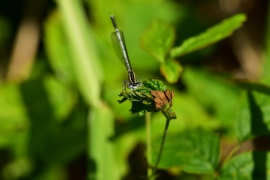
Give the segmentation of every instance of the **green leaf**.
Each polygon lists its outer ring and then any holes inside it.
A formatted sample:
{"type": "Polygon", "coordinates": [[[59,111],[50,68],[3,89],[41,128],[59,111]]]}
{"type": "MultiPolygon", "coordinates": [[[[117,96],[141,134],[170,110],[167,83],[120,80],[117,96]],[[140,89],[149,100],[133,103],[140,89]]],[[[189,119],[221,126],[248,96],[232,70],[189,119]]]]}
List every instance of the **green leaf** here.
{"type": "MultiPolygon", "coordinates": [[[[161,168],[166,168],[179,167],[183,170],[187,172],[201,174],[214,174],[216,169],[219,157],[219,143],[220,141],[218,137],[213,133],[201,130],[194,131],[188,131],[181,133],[173,134],[175,135],[169,133],[166,140],[163,152],[160,163],[158,167],[161,168]]],[[[161,137],[152,142],[154,147],[153,150],[154,159],[156,159],[159,148],[161,137]]]]}
{"type": "Polygon", "coordinates": [[[169,50],[172,46],[174,42],[175,38],[175,32],[173,27],[168,23],[164,21],[160,20],[156,20],[151,23],[151,24],[145,31],[142,35],[141,38],[141,46],[152,55],[160,62],[162,63],[166,60],[166,56],[169,50]]]}
{"type": "Polygon", "coordinates": [[[74,91],[73,91],[62,83],[61,83],[53,76],[46,76],[43,80],[44,85],[47,93],[48,93],[48,99],[50,103],[51,108],[53,112],[53,114],[56,119],[61,121],[69,115],[72,111],[78,100],[78,93],[74,91]]]}
{"type": "Polygon", "coordinates": [[[54,11],[50,16],[46,22],[45,25],[45,34],[44,38],[47,54],[49,58],[49,62],[54,71],[57,75],[57,77],[65,82],[67,82],[70,84],[75,82],[75,74],[72,63],[72,53],[71,53],[69,44],[66,36],[65,36],[63,24],[61,20],[61,17],[58,11],[54,11]]]}
{"type": "Polygon", "coordinates": [[[22,84],[20,88],[25,105],[31,125],[30,134],[28,141],[30,153],[34,156],[36,156],[46,163],[67,162],[81,154],[86,147],[86,124],[85,120],[87,116],[84,106],[80,105],[79,103],[73,104],[69,92],[63,87],[59,86],[52,77],[28,81],[22,84]],[[64,124],[56,123],[56,119],[66,118],[69,115],[64,124]],[[68,104],[63,106],[63,102],[64,101],[68,104]],[[74,108],[71,109],[71,103],[74,108]],[[65,96],[66,100],[63,100],[65,96]],[[63,95],[58,95],[62,93],[63,95]]]}
{"type": "Polygon", "coordinates": [[[90,157],[88,163],[90,167],[88,177],[90,179],[113,179],[111,180],[119,179],[119,173],[117,169],[116,158],[114,149],[115,147],[111,139],[114,134],[114,119],[113,114],[110,108],[104,104],[99,108],[95,108],[91,109],[88,120],[89,124],[88,128],[90,129],[89,134],[89,139],[88,143],[89,145],[89,149],[88,153],[90,157]]]}
{"type": "Polygon", "coordinates": [[[166,79],[169,83],[176,83],[179,77],[180,77],[180,73],[181,73],[183,69],[179,62],[175,61],[177,60],[170,59],[166,61],[161,64],[160,69],[160,70],[162,74],[166,79]]]}
{"type": "Polygon", "coordinates": [[[237,85],[247,90],[254,91],[252,90],[263,93],[270,95],[270,86],[269,86],[262,84],[253,82],[245,81],[235,81],[236,85],[237,85]]]}
{"type": "Polygon", "coordinates": [[[145,87],[150,89],[153,90],[165,91],[167,88],[162,81],[161,81],[157,79],[148,79],[142,82],[145,87]]]}
{"type": "Polygon", "coordinates": [[[204,32],[196,36],[190,38],[184,41],[181,46],[175,47],[170,51],[170,56],[173,58],[178,57],[183,55],[203,48],[214,43],[223,39],[231,35],[233,31],[240,27],[241,27],[242,23],[246,20],[246,16],[243,14],[239,14],[225,20],[218,24],[210,28],[204,32]]]}
{"type": "Polygon", "coordinates": [[[30,123],[31,123],[31,127],[30,131],[31,137],[30,136],[28,140],[29,148],[29,152],[34,156],[38,156],[40,148],[40,146],[39,142],[47,142],[46,139],[48,134],[51,133],[51,128],[55,120],[49,99],[48,94],[44,85],[42,79],[36,79],[34,80],[25,82],[20,85],[20,89],[23,101],[24,101],[26,111],[27,111],[30,123]]]}
{"type": "Polygon", "coordinates": [[[3,147],[7,147],[11,148],[13,153],[15,157],[25,155],[26,157],[27,153],[29,140],[28,139],[28,135],[30,127],[29,122],[28,115],[23,102],[18,86],[13,84],[1,84],[0,89],[0,146],[1,149],[6,149],[3,147]]]}
{"type": "MultiPolygon", "coordinates": [[[[57,131],[49,131],[47,132],[47,136],[44,142],[40,145],[39,150],[40,153],[44,162],[51,163],[63,163],[68,162],[74,159],[80,155],[80,154],[84,153],[87,145],[87,139],[86,124],[85,122],[85,126],[80,128],[76,127],[76,128],[71,126],[67,128],[67,127],[61,129],[57,129],[57,131]]],[[[74,115],[77,121],[78,120],[82,121],[82,119],[76,118],[76,116],[80,116],[81,112],[75,112],[73,117],[74,119],[74,115]]]]}
{"type": "Polygon", "coordinates": [[[270,178],[270,174],[268,173],[270,166],[270,153],[262,152],[247,152],[242,154],[241,154],[233,158],[225,164],[221,171],[220,176],[217,180],[256,180],[269,180],[270,178]]]}
{"type": "Polygon", "coordinates": [[[265,95],[265,94],[253,92],[246,92],[243,97],[237,112],[236,126],[236,132],[238,139],[242,142],[246,140],[254,137],[263,135],[270,134],[270,110],[269,106],[270,102],[270,97],[265,95]]]}
{"type": "Polygon", "coordinates": [[[268,4],[268,14],[266,15],[267,19],[266,21],[267,23],[267,27],[265,31],[264,42],[265,46],[264,47],[264,54],[265,54],[262,58],[261,72],[261,76],[260,78],[262,82],[269,85],[270,79],[270,70],[269,72],[270,66],[270,12],[269,10],[270,8],[268,4]]]}
{"type": "MultiPolygon", "coordinates": [[[[192,98],[194,97],[190,95],[185,93],[180,93],[177,91],[175,91],[175,96],[173,100],[173,108],[179,120],[174,120],[170,122],[170,125],[168,133],[169,134],[173,133],[174,134],[185,131],[188,129],[193,129],[200,128],[210,130],[220,129],[220,122],[216,119],[209,115],[209,114],[199,103],[192,98]]],[[[151,133],[154,138],[162,136],[163,131],[161,130],[164,129],[165,121],[164,116],[160,113],[153,113],[152,118],[152,131],[151,133]]]]}
{"type": "Polygon", "coordinates": [[[59,8],[61,15],[63,21],[64,29],[70,48],[72,56],[72,66],[74,69],[76,80],[78,87],[82,94],[85,100],[90,106],[95,107],[99,107],[101,102],[100,95],[100,84],[102,77],[102,70],[99,63],[100,61],[98,60],[95,47],[96,47],[94,37],[92,36],[91,29],[87,21],[87,16],[83,13],[84,11],[81,2],[77,1],[55,0],[59,8]]]}
{"type": "Polygon", "coordinates": [[[228,133],[234,133],[234,125],[236,116],[235,111],[236,106],[239,102],[239,96],[241,95],[241,91],[225,81],[222,77],[218,77],[216,74],[210,73],[204,70],[198,69],[189,68],[185,68],[185,69],[182,75],[182,79],[186,85],[188,92],[208,113],[212,117],[219,120],[217,121],[222,124],[224,130],[225,127],[228,133]]]}

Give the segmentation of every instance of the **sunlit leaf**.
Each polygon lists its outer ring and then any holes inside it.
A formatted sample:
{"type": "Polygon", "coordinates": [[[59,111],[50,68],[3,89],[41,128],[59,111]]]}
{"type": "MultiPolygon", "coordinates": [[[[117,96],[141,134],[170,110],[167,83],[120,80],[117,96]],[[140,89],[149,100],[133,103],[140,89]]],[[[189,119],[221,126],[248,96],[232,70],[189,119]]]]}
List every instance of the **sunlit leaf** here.
{"type": "Polygon", "coordinates": [[[167,54],[169,50],[172,46],[174,42],[175,38],[175,32],[173,27],[168,23],[164,21],[160,20],[154,20],[151,25],[146,29],[141,38],[141,43],[142,47],[152,55],[160,62],[164,62],[166,58],[167,54]]]}
{"type": "Polygon", "coordinates": [[[260,78],[262,82],[268,85],[270,84],[270,70],[269,72],[270,66],[270,22],[270,16],[269,5],[268,8],[268,14],[266,15],[267,19],[266,21],[267,23],[265,31],[264,42],[264,52],[265,56],[263,56],[262,61],[262,62],[261,69],[262,67],[261,73],[262,71],[261,76],[260,78]]]}
{"type": "Polygon", "coordinates": [[[170,59],[162,63],[160,69],[162,74],[166,79],[168,82],[173,83],[177,82],[177,80],[178,80],[183,69],[179,62],[175,61],[177,60],[170,59]]]}
{"type": "Polygon", "coordinates": [[[270,173],[269,175],[268,171],[270,168],[270,154],[265,152],[246,152],[235,157],[227,162],[222,169],[219,177],[218,180],[253,180],[258,179],[263,180],[269,180],[270,178],[270,173]]]}
{"type": "Polygon", "coordinates": [[[81,93],[87,103],[92,106],[95,107],[99,106],[101,101],[100,96],[100,84],[102,77],[102,70],[99,63],[97,56],[94,42],[95,42],[91,29],[87,21],[86,15],[84,13],[82,4],[78,1],[55,0],[59,8],[63,23],[64,27],[64,31],[67,37],[68,42],[70,47],[70,51],[72,55],[72,66],[74,70],[76,76],[76,82],[81,93]]]}
{"type": "Polygon", "coordinates": [[[239,89],[235,87],[230,83],[226,82],[223,78],[215,74],[210,73],[204,70],[188,68],[186,68],[182,75],[182,78],[185,83],[189,93],[209,114],[211,116],[219,120],[219,121],[223,126],[229,133],[234,133],[234,124],[236,116],[235,111],[239,100],[238,100],[241,93],[239,89]]]}
{"type": "Polygon", "coordinates": [[[72,89],[62,83],[61,83],[53,76],[46,76],[48,77],[44,78],[44,85],[49,96],[48,96],[51,106],[51,108],[53,112],[56,119],[61,121],[62,120],[68,116],[73,109],[78,99],[78,95],[76,91],[72,91],[72,89]]]}
{"type": "Polygon", "coordinates": [[[216,25],[210,28],[204,32],[196,36],[190,38],[184,41],[181,46],[175,47],[170,51],[170,56],[173,58],[181,56],[199,49],[203,48],[223,39],[229,36],[233,33],[233,31],[240,27],[246,19],[246,16],[243,14],[239,14],[227,19],[216,25]]]}
{"type": "Polygon", "coordinates": [[[241,101],[237,112],[236,126],[236,134],[239,140],[242,141],[258,136],[265,135],[269,135],[270,133],[270,97],[266,95],[261,93],[251,92],[246,92],[243,96],[241,101]]]}
{"type": "MultiPolygon", "coordinates": [[[[201,130],[195,130],[193,131],[187,131],[182,133],[172,134],[169,133],[166,140],[163,152],[160,163],[158,167],[161,168],[166,168],[179,167],[183,170],[187,172],[201,174],[214,174],[218,162],[219,156],[219,138],[213,133],[201,130]]],[[[154,146],[153,151],[154,159],[156,159],[159,148],[158,149],[161,139],[160,137],[154,141],[154,146]]]]}
{"type": "Polygon", "coordinates": [[[119,179],[119,173],[116,168],[112,168],[117,166],[116,161],[113,141],[109,139],[114,135],[114,118],[112,112],[108,106],[104,105],[101,107],[96,109],[92,109],[90,113],[88,121],[89,126],[92,130],[89,134],[88,142],[89,146],[89,162],[88,160],[90,170],[88,176],[91,179],[119,179]]]}
{"type": "Polygon", "coordinates": [[[51,66],[58,78],[69,84],[71,84],[75,83],[75,74],[74,69],[72,65],[72,54],[70,51],[70,47],[68,43],[67,38],[64,32],[64,29],[63,24],[61,20],[61,17],[58,11],[54,11],[48,19],[45,24],[45,33],[44,40],[47,54],[49,58],[49,62],[51,66]]]}
{"type": "MultiPolygon", "coordinates": [[[[180,93],[176,91],[175,96],[173,100],[173,107],[177,116],[177,120],[174,120],[170,122],[169,132],[167,133],[177,133],[182,132],[188,129],[195,129],[199,127],[205,129],[207,129],[212,130],[217,129],[221,126],[219,121],[216,119],[210,116],[204,108],[190,95],[188,95],[184,93],[180,93]]],[[[165,120],[164,116],[161,115],[161,113],[153,113],[152,117],[153,121],[151,126],[153,126],[152,131],[152,135],[155,137],[160,136],[162,135],[165,124],[165,120]]]]}

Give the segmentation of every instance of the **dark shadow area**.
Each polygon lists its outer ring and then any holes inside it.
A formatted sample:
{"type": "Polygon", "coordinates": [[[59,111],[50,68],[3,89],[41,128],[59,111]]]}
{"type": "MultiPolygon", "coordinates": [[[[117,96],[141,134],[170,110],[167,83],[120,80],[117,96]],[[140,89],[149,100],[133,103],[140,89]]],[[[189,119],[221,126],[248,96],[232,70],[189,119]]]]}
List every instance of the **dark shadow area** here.
{"type": "Polygon", "coordinates": [[[68,170],[68,176],[67,180],[86,180],[87,178],[87,160],[86,162],[87,156],[85,151],[81,156],[75,159],[69,163],[67,168],[68,170]]]}
{"type": "MultiPolygon", "coordinates": [[[[250,107],[251,119],[251,134],[255,136],[261,136],[259,135],[269,134],[269,130],[268,130],[264,121],[262,112],[253,95],[252,92],[248,92],[248,99],[250,107]]],[[[253,179],[260,180],[266,180],[267,178],[267,152],[258,152],[254,151],[252,154],[253,164],[254,162],[254,167],[252,173],[252,175],[253,179]]],[[[269,143],[269,141],[268,141],[264,143],[269,143]]]]}
{"type": "Polygon", "coordinates": [[[88,174],[87,175],[89,180],[97,180],[97,177],[96,179],[95,175],[97,171],[97,166],[95,160],[93,160],[93,159],[89,157],[88,159],[87,166],[88,171],[87,172],[88,174]]]}
{"type": "Polygon", "coordinates": [[[25,106],[27,114],[29,118],[31,126],[29,136],[28,152],[33,161],[33,173],[23,179],[35,179],[47,173],[49,167],[56,163],[64,164],[68,164],[68,168],[67,168],[70,180],[73,178],[77,180],[86,179],[86,158],[84,163],[82,157],[86,156],[85,153],[87,145],[87,128],[86,121],[88,112],[88,108],[80,97],[67,119],[62,122],[58,122],[54,116],[53,107],[49,99],[49,95],[45,87],[43,79],[30,80],[26,83],[21,84],[20,89],[25,106]],[[78,166],[78,161],[83,163],[78,166]],[[77,167],[79,168],[71,168],[69,167],[77,167]],[[74,178],[75,174],[78,177],[74,178]],[[76,170],[80,169],[80,171],[76,170]]]}
{"type": "Polygon", "coordinates": [[[54,119],[46,91],[41,79],[37,79],[35,80],[26,82],[21,84],[20,89],[23,100],[25,105],[26,111],[30,121],[31,126],[29,136],[29,141],[28,148],[29,154],[34,160],[34,168],[31,177],[26,177],[21,179],[26,179],[33,178],[37,176],[43,172],[46,168],[46,166],[42,159],[41,152],[40,152],[43,145],[46,140],[46,136],[50,131],[52,123],[54,119]]]}
{"type": "Polygon", "coordinates": [[[54,120],[53,114],[45,87],[44,87],[42,79],[37,79],[35,80],[26,82],[21,84],[20,88],[22,96],[31,125],[30,133],[29,148],[29,153],[33,156],[39,156],[39,150],[42,143],[45,139],[46,135],[50,131],[52,123],[54,120]]]}
{"type": "Polygon", "coordinates": [[[267,178],[267,167],[266,163],[267,159],[267,152],[258,152],[254,151],[252,154],[252,159],[254,163],[254,168],[252,174],[252,179],[257,180],[266,180],[267,178]]]}
{"type": "Polygon", "coordinates": [[[130,132],[143,127],[145,126],[144,116],[140,117],[141,116],[134,116],[128,121],[124,122],[120,122],[118,121],[116,125],[115,132],[115,134],[112,138],[111,136],[111,140],[117,139],[119,137],[125,134],[126,133],[130,132]]]}
{"type": "Polygon", "coordinates": [[[142,144],[138,144],[133,150],[130,154],[128,158],[129,170],[128,174],[121,180],[145,180],[147,176],[147,164],[144,153],[145,153],[145,146],[142,144]]]}
{"type": "Polygon", "coordinates": [[[249,110],[251,114],[251,134],[254,136],[259,136],[267,134],[270,134],[269,130],[267,128],[266,124],[264,122],[263,115],[261,111],[260,107],[257,103],[252,93],[253,92],[248,92],[248,96],[249,106],[250,104],[249,110]]]}
{"type": "MultiPolygon", "coordinates": [[[[0,172],[3,172],[3,168],[10,162],[11,162],[13,158],[12,159],[12,155],[11,152],[9,148],[1,148],[0,151],[0,172]]],[[[1,180],[3,175],[1,173],[0,178],[1,180]]]]}

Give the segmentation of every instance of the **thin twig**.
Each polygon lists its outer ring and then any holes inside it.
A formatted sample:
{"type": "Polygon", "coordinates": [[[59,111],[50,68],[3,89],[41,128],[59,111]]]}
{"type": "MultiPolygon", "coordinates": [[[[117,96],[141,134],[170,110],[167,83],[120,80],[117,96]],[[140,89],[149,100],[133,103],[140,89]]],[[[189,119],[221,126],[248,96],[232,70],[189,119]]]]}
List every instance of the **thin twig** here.
{"type": "Polygon", "coordinates": [[[170,119],[166,119],[166,124],[165,126],[163,135],[160,148],[157,160],[155,165],[153,169],[153,172],[152,177],[156,174],[157,168],[158,165],[161,158],[162,152],[164,147],[165,141],[165,140],[167,133],[170,121],[170,119]]]}
{"type": "MultiPolygon", "coordinates": [[[[152,158],[151,154],[152,156],[151,140],[151,114],[150,112],[146,112],[145,116],[146,126],[146,148],[147,162],[149,166],[152,162],[152,158]]],[[[152,173],[152,169],[150,168],[148,168],[147,173],[147,177],[150,177],[152,173]]]]}

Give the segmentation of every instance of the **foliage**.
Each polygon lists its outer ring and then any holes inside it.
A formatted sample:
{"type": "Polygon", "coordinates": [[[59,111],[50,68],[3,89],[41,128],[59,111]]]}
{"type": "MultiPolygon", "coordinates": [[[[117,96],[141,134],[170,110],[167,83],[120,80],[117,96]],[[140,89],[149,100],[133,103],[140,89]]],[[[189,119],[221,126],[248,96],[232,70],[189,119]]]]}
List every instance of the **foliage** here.
{"type": "Polygon", "coordinates": [[[158,20],[153,22],[144,33],[141,38],[142,47],[152,54],[158,61],[162,63],[161,68],[162,73],[165,77],[167,81],[171,83],[175,83],[179,77],[182,70],[182,66],[174,61],[174,58],[178,57],[205,47],[210,45],[231,35],[234,30],[240,27],[246,18],[244,14],[239,14],[225,20],[219,24],[198,35],[188,39],[183,42],[181,46],[175,47],[172,48],[175,37],[175,32],[172,26],[165,22],[158,20]]]}
{"type": "Polygon", "coordinates": [[[124,98],[118,102],[122,103],[127,100],[131,101],[132,105],[132,108],[130,109],[131,113],[140,115],[140,116],[144,115],[146,111],[149,112],[156,112],[161,111],[168,120],[176,119],[176,115],[175,114],[172,110],[171,108],[172,104],[172,99],[174,96],[173,92],[166,89],[166,87],[162,82],[158,80],[151,79],[149,80],[143,81],[143,86],[142,86],[137,89],[133,91],[127,92],[121,92],[119,96],[124,98]]]}

